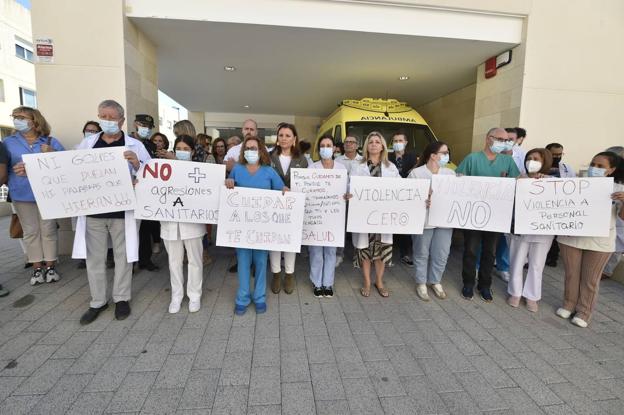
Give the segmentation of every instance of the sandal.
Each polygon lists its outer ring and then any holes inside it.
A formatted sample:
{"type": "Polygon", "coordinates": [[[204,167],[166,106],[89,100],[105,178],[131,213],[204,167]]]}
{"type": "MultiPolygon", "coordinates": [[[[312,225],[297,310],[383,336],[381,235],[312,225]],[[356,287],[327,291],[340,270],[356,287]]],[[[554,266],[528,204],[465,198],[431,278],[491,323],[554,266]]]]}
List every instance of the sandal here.
{"type": "Polygon", "coordinates": [[[378,284],[375,284],[375,286],[380,296],[385,298],[389,297],[389,293],[387,289],[385,287],[381,287],[381,288],[376,285],[378,284]]]}
{"type": "Polygon", "coordinates": [[[370,295],[370,288],[368,288],[362,287],[361,289],[360,287],[360,292],[363,297],[369,297],[370,295]]]}

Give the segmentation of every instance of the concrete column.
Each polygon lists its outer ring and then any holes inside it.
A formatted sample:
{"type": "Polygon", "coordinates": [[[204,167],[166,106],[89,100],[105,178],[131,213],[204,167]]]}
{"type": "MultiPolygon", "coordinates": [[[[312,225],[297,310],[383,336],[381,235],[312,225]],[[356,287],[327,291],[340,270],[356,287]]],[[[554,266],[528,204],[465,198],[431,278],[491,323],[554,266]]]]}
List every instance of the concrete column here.
{"type": "Polygon", "coordinates": [[[189,121],[193,124],[195,128],[197,133],[204,133],[205,129],[205,113],[203,112],[197,112],[189,111],[188,113],[188,117],[189,121]]]}

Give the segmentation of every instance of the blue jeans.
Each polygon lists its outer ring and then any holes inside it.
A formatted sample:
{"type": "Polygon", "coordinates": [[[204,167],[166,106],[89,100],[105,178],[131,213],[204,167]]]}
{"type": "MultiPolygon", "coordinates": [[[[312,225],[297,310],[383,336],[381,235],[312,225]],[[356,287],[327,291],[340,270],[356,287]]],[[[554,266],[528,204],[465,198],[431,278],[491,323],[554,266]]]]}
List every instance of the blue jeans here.
{"type": "Polygon", "coordinates": [[[415,266],[415,279],[417,284],[439,284],[446,267],[447,261],[449,255],[453,229],[439,228],[424,230],[422,235],[413,235],[413,258],[415,266]]]}
{"type": "Polygon", "coordinates": [[[498,240],[496,251],[496,270],[501,271],[510,272],[510,253],[508,244],[506,239],[505,234],[501,234],[498,240]]]}
{"type": "Polygon", "coordinates": [[[335,268],[336,260],[336,247],[308,246],[310,267],[311,269],[310,278],[315,287],[332,287],[334,283],[335,268]]]}
{"type": "Polygon", "coordinates": [[[267,265],[268,251],[264,250],[257,250],[237,248],[238,277],[239,285],[235,302],[237,305],[248,306],[252,301],[256,304],[266,303],[266,269],[267,265]],[[253,295],[250,291],[250,270],[252,262],[255,267],[255,273],[254,290],[253,295]]]}

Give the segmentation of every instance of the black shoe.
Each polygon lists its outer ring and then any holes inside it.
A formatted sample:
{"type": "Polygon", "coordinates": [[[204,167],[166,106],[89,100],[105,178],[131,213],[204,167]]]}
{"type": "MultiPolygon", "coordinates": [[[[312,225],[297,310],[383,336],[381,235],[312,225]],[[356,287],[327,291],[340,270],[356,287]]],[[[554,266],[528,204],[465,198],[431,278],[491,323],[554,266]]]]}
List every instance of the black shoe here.
{"type": "Polygon", "coordinates": [[[492,292],[490,288],[483,288],[479,290],[480,294],[482,300],[486,302],[491,302],[493,301],[493,297],[492,292]]]}
{"type": "Polygon", "coordinates": [[[160,268],[152,262],[150,261],[149,263],[145,264],[139,264],[139,269],[143,270],[144,269],[145,269],[151,272],[158,271],[160,268]]]}
{"type": "Polygon", "coordinates": [[[323,287],[314,287],[313,293],[316,298],[320,298],[323,297],[324,293],[324,291],[323,287]]]}
{"type": "Polygon", "coordinates": [[[86,260],[82,259],[84,260],[78,260],[77,268],[80,269],[86,269],[86,260]]]}
{"type": "Polygon", "coordinates": [[[464,299],[471,300],[473,299],[474,292],[473,287],[469,287],[465,286],[462,289],[462,296],[464,299]]]}
{"type": "Polygon", "coordinates": [[[120,301],[116,303],[115,304],[115,318],[118,320],[123,320],[127,318],[130,314],[130,307],[128,302],[126,301],[120,301]]]}
{"type": "Polygon", "coordinates": [[[229,267],[228,271],[231,273],[237,273],[237,263],[234,263],[233,265],[229,267]]]}
{"type": "Polygon", "coordinates": [[[557,260],[549,259],[544,263],[548,266],[551,267],[557,267],[557,260]]]}
{"type": "Polygon", "coordinates": [[[33,265],[32,263],[28,262],[26,262],[24,266],[24,269],[27,269],[32,267],[33,265]]]}
{"type": "Polygon", "coordinates": [[[100,313],[108,308],[108,304],[106,304],[98,308],[92,308],[90,307],[82,316],[80,320],[80,324],[82,325],[86,325],[91,323],[97,318],[100,313]]]}
{"type": "Polygon", "coordinates": [[[401,263],[410,268],[412,268],[414,267],[414,263],[409,256],[406,255],[401,258],[401,263]]]}
{"type": "Polygon", "coordinates": [[[4,289],[2,285],[0,283],[0,297],[4,297],[8,296],[10,292],[8,290],[4,289]]]}
{"type": "Polygon", "coordinates": [[[324,287],[323,294],[323,296],[329,298],[333,297],[333,289],[330,285],[330,287],[324,287]]]}

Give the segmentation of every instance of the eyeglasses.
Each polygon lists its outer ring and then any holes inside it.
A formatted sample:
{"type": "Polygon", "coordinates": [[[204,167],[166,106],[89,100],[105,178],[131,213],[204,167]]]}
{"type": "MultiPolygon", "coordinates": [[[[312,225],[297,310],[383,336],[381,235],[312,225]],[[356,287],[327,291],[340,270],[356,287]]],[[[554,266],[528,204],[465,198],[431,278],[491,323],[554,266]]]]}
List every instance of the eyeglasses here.
{"type": "Polygon", "coordinates": [[[348,140],[344,141],[344,144],[357,144],[357,141],[351,140],[348,140]]]}
{"type": "Polygon", "coordinates": [[[498,137],[490,135],[490,136],[487,137],[494,139],[492,140],[503,143],[511,142],[515,141],[514,140],[506,138],[500,137],[498,137]]]}
{"type": "Polygon", "coordinates": [[[21,115],[10,115],[11,118],[15,120],[33,120],[32,118],[21,115]]]}
{"type": "Polygon", "coordinates": [[[247,147],[246,146],[245,151],[249,150],[254,151],[258,151],[258,147],[247,147]]]}

